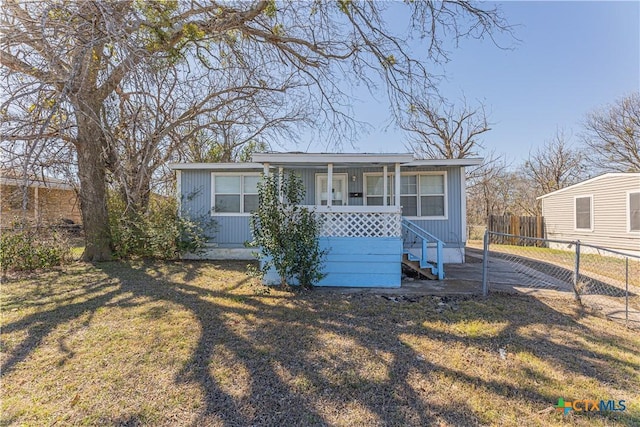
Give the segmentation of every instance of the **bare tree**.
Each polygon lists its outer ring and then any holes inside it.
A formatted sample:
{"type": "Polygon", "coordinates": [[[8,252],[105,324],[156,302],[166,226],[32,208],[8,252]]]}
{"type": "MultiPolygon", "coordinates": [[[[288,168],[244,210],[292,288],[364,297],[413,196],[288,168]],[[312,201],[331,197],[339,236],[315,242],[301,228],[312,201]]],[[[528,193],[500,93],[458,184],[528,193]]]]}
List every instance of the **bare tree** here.
{"type": "Polygon", "coordinates": [[[539,193],[538,196],[557,190],[576,183],[583,179],[585,175],[584,157],[580,151],[573,148],[569,142],[569,139],[563,130],[558,130],[552,139],[537,148],[534,152],[530,152],[528,160],[523,165],[523,174],[532,182],[539,193]]]}
{"type": "Polygon", "coordinates": [[[442,158],[446,159],[461,158],[476,156],[482,145],[479,139],[481,135],[490,130],[483,104],[476,108],[470,108],[464,100],[459,108],[443,101],[436,105],[432,102],[422,100],[411,104],[407,118],[402,122],[401,127],[410,134],[410,149],[420,157],[427,158],[442,158]]]}
{"type": "MultiPolygon", "coordinates": [[[[409,32],[426,38],[429,47],[422,60],[412,57],[406,44],[407,34],[395,35],[385,23],[383,12],[390,4],[381,2],[304,2],[278,3],[266,1],[202,4],[195,2],[81,2],[7,1],[0,12],[0,62],[3,81],[2,110],[13,115],[21,98],[35,96],[51,104],[50,114],[34,134],[5,123],[3,134],[9,139],[33,140],[45,145],[52,119],[61,109],[68,113],[68,126],[56,126],[65,131],[54,135],[73,144],[77,157],[81,207],[87,241],[83,258],[92,261],[109,259],[111,254],[106,195],[107,166],[115,164],[109,131],[104,122],[111,97],[151,58],[162,61],[169,67],[179,63],[189,67],[197,62],[213,77],[232,66],[244,72],[248,86],[276,90],[290,82],[306,91],[311,103],[319,109],[318,122],[337,127],[334,135],[343,133],[339,125],[349,123],[348,97],[341,91],[339,82],[348,79],[360,81],[371,88],[382,82],[396,111],[434,84],[423,61],[441,59],[447,55],[442,46],[443,37],[484,37],[496,30],[509,30],[495,9],[483,9],[465,1],[437,2],[411,2],[407,7],[412,15],[409,32]]],[[[203,79],[198,94],[202,94],[208,80],[203,79]]]]}
{"type": "Polygon", "coordinates": [[[469,170],[467,174],[467,201],[468,223],[477,225],[485,224],[489,215],[500,213],[509,208],[508,192],[509,186],[507,182],[508,168],[509,166],[503,155],[497,155],[494,150],[485,157],[482,165],[469,170]]]}
{"type": "Polygon", "coordinates": [[[629,95],[602,109],[589,114],[584,124],[585,131],[582,136],[585,143],[589,148],[588,153],[588,159],[593,168],[600,171],[635,172],[640,172],[640,92],[634,92],[629,95]]]}

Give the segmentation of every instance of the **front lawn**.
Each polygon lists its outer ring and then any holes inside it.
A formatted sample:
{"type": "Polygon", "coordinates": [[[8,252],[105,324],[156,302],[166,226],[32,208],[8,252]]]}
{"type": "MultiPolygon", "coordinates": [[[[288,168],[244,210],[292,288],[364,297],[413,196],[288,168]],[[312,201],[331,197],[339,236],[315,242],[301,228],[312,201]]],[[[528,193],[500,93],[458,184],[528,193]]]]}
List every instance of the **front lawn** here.
{"type": "Polygon", "coordinates": [[[386,298],[373,294],[345,295],[327,290],[293,293],[273,289],[267,295],[247,276],[244,263],[130,263],[79,264],[36,275],[6,280],[1,289],[2,331],[2,425],[207,425],[234,426],[257,425],[519,425],[640,425],[640,335],[606,319],[580,313],[570,300],[538,299],[524,296],[492,295],[489,299],[436,297],[386,298]],[[559,399],[626,400],[626,411],[559,414],[553,407],[559,399]]]}

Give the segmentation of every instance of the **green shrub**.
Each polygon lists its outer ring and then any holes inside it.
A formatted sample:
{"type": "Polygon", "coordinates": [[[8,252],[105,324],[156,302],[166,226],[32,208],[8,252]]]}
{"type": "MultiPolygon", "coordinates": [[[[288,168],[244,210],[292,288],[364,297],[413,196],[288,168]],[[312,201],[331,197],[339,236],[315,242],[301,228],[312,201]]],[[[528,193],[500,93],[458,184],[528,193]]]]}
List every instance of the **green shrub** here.
{"type": "Polygon", "coordinates": [[[251,216],[251,227],[254,239],[250,245],[259,248],[260,271],[263,276],[272,268],[276,269],[283,285],[296,283],[304,287],[311,287],[325,277],[322,270],[327,252],[320,250],[318,239],[321,225],[314,212],[300,205],[305,195],[304,185],[300,177],[290,172],[286,177],[275,174],[264,176],[258,186],[259,203],[258,208],[251,216]]]}
{"type": "Polygon", "coordinates": [[[178,205],[174,198],[158,198],[152,199],[148,210],[142,213],[131,209],[127,209],[126,205],[118,195],[111,193],[108,204],[109,210],[110,227],[114,256],[123,259],[135,257],[166,259],[174,259],[185,253],[200,253],[206,244],[206,231],[216,226],[213,220],[207,215],[195,219],[178,216],[178,205]]]}
{"type": "Polygon", "coordinates": [[[67,262],[71,260],[70,245],[64,233],[54,232],[46,229],[30,227],[19,227],[12,230],[5,230],[0,237],[0,265],[4,275],[8,271],[29,271],[57,266],[67,262]]]}

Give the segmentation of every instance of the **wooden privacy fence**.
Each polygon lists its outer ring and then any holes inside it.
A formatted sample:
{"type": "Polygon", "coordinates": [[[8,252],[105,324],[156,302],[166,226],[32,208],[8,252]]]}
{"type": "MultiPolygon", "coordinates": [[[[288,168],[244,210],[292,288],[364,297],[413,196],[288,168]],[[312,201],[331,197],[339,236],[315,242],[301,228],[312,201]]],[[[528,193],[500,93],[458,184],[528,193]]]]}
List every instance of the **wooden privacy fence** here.
{"type": "Polygon", "coordinates": [[[490,215],[488,219],[488,230],[492,232],[514,235],[510,237],[491,235],[491,243],[516,245],[523,246],[542,246],[544,242],[527,239],[518,239],[516,236],[535,238],[541,239],[545,238],[544,225],[544,218],[541,216],[527,216],[505,215],[490,215]]]}

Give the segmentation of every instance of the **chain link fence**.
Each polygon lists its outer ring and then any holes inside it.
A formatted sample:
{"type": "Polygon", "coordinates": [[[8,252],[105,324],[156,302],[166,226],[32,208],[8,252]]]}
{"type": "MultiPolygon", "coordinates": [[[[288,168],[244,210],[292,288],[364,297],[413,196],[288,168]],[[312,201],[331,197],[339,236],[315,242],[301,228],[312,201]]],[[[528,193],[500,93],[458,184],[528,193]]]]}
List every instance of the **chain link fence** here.
{"type": "Polygon", "coordinates": [[[577,301],[586,307],[600,311],[609,318],[621,320],[631,327],[640,327],[640,256],[575,241],[570,241],[534,238],[486,231],[484,237],[483,264],[483,294],[485,295],[494,287],[501,284],[560,291],[571,293],[577,301]],[[506,277],[510,283],[504,283],[506,277]]]}

